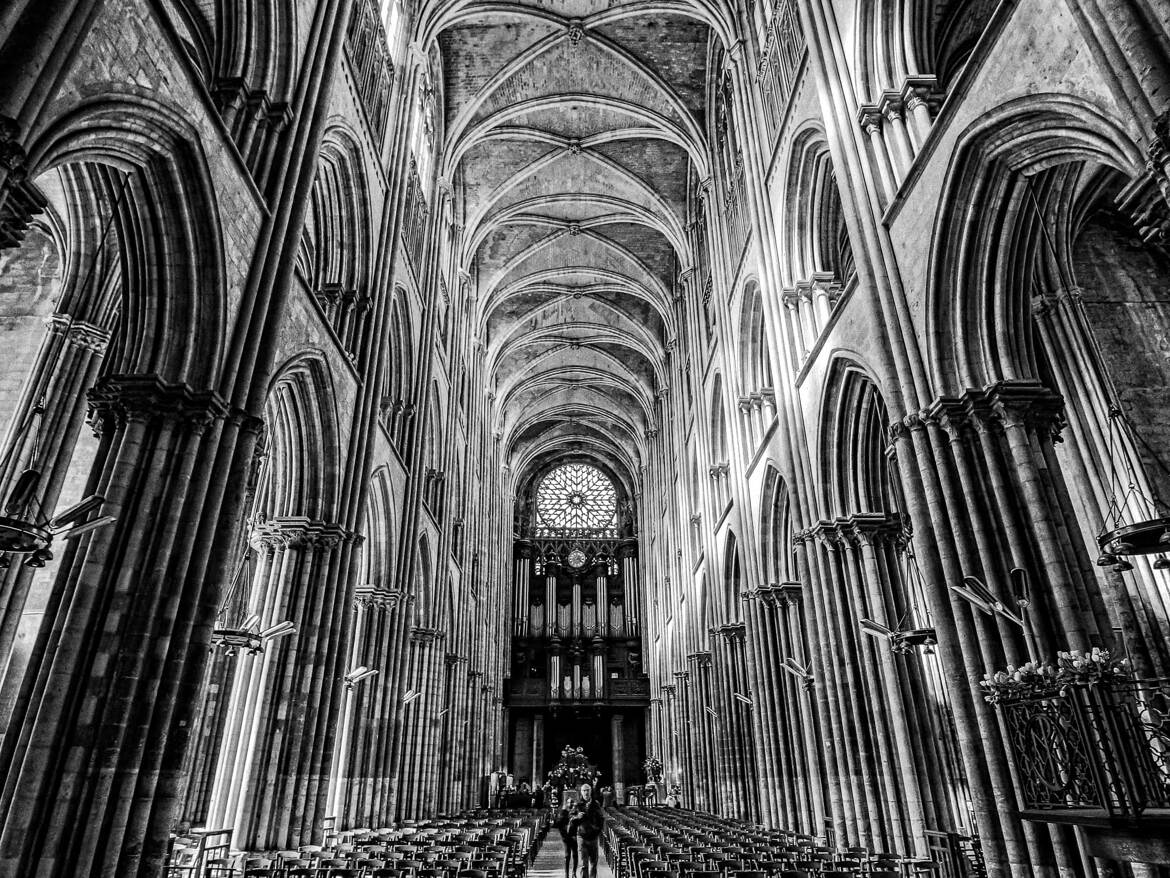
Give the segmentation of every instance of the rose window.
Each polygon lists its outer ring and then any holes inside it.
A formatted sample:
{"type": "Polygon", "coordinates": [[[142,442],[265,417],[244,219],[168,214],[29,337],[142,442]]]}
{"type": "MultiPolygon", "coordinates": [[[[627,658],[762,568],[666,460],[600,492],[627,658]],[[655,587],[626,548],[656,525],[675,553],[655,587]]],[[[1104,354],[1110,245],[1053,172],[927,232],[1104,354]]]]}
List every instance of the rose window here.
{"type": "Polygon", "coordinates": [[[566,464],[548,473],[541,482],[537,492],[537,512],[543,527],[560,530],[594,530],[612,527],[616,510],[616,493],[612,483],[598,468],[584,464],[566,464]]]}

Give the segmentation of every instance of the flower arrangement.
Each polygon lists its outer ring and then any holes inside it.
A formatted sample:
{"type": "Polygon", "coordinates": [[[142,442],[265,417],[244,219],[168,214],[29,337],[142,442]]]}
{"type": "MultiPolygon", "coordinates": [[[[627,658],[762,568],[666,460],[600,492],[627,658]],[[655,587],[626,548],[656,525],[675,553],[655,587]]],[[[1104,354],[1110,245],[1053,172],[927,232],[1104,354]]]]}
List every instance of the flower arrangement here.
{"type": "Polygon", "coordinates": [[[1102,682],[1119,682],[1131,678],[1128,659],[1114,659],[1109,651],[1094,647],[1091,651],[1082,652],[1074,651],[1058,652],[1055,664],[1031,661],[1017,667],[1010,665],[1006,669],[987,674],[980,683],[986,701],[993,704],[1032,697],[1053,696],[1074,685],[1084,686],[1102,682]]]}
{"type": "Polygon", "coordinates": [[[649,781],[652,782],[657,782],[661,780],[663,776],[663,765],[660,759],[649,755],[644,761],[643,768],[649,781]]]}
{"type": "Polygon", "coordinates": [[[561,787],[570,786],[576,786],[585,783],[593,783],[597,773],[595,768],[584,754],[583,748],[579,747],[566,746],[562,751],[560,760],[549,773],[547,779],[552,785],[561,787]]]}

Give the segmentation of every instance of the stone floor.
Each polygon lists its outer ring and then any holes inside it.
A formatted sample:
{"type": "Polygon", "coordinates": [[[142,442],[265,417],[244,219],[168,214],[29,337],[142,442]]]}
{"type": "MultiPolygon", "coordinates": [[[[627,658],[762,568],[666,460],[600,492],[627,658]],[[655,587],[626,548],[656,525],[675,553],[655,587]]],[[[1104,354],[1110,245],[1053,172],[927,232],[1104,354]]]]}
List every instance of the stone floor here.
{"type": "MultiPolygon", "coordinates": [[[[564,878],[563,846],[555,829],[551,829],[544,840],[532,866],[527,873],[528,878],[564,878]]],[[[613,874],[602,852],[597,871],[597,878],[613,878],[613,874]]]]}

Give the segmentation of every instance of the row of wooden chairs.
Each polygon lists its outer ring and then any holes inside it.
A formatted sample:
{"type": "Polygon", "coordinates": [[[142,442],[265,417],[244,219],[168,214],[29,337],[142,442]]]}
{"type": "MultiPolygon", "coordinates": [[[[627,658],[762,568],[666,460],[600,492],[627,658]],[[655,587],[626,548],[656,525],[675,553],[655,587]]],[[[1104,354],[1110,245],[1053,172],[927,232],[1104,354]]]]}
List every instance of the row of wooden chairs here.
{"type": "Polygon", "coordinates": [[[334,834],[323,845],[304,845],[296,849],[258,853],[245,853],[210,861],[200,878],[524,878],[548,822],[547,815],[538,812],[508,813],[481,811],[375,829],[354,829],[334,834]]]}
{"type": "Polygon", "coordinates": [[[860,848],[834,850],[817,838],[680,809],[657,810],[629,809],[613,814],[606,835],[607,854],[620,878],[676,878],[693,875],[702,878],[851,878],[905,878],[909,876],[937,876],[938,863],[916,860],[860,848]]]}

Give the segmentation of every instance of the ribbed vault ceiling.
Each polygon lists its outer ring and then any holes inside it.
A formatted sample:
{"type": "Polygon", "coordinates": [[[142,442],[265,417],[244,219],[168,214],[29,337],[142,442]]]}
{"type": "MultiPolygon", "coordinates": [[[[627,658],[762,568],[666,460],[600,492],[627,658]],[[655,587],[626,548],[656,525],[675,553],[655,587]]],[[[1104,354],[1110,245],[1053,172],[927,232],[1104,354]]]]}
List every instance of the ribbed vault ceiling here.
{"type": "Polygon", "coordinates": [[[690,181],[705,177],[709,27],[675,3],[612,3],[605,0],[571,0],[567,2],[470,4],[448,14],[438,39],[444,74],[445,136],[441,174],[451,180],[463,204],[465,250],[461,260],[477,281],[477,330],[486,347],[498,422],[510,465],[519,478],[555,457],[593,458],[626,477],[629,490],[645,454],[645,432],[656,425],[655,394],[668,383],[668,346],[677,336],[673,298],[678,272],[691,263],[684,230],[690,181]]]}

